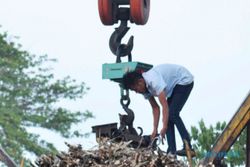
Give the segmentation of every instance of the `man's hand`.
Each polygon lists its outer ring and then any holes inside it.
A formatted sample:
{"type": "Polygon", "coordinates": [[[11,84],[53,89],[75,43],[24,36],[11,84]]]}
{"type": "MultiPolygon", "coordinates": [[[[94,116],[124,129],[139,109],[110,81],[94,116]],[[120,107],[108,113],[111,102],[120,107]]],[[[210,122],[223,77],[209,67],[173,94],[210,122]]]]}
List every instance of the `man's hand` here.
{"type": "Polygon", "coordinates": [[[156,128],[155,131],[154,129],[151,135],[151,140],[152,140],[156,137],[158,132],[157,132],[156,128]]]}
{"type": "Polygon", "coordinates": [[[167,128],[165,128],[163,127],[160,132],[160,137],[161,135],[162,139],[165,139],[167,128]]]}

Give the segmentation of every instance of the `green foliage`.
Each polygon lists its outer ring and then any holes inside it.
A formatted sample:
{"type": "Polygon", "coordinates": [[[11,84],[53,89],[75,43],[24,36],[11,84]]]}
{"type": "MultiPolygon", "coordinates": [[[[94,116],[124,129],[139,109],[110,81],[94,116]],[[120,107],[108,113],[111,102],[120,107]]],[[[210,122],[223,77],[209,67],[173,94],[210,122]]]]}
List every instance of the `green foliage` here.
{"type": "Polygon", "coordinates": [[[83,135],[78,131],[72,131],[71,126],[87,119],[94,116],[89,111],[83,112],[77,111],[71,111],[62,107],[57,107],[58,102],[63,99],[75,100],[83,97],[89,88],[83,83],[76,83],[76,81],[68,77],[58,80],[55,79],[50,67],[46,67],[56,61],[52,59],[49,59],[47,55],[41,56],[32,55],[27,52],[22,50],[20,45],[7,41],[7,33],[0,34],[0,137],[0,141],[1,145],[10,156],[15,159],[16,163],[20,161],[24,152],[28,152],[32,154],[39,155],[49,152],[57,152],[56,148],[52,144],[40,139],[39,136],[28,132],[26,128],[33,127],[40,127],[55,131],[67,138],[75,136],[79,137],[83,135]]]}
{"type": "MultiPolygon", "coordinates": [[[[198,127],[191,126],[191,137],[193,141],[193,146],[196,151],[197,155],[197,161],[196,163],[202,159],[206,156],[213,156],[214,154],[210,152],[209,152],[216,140],[225,128],[226,126],[226,122],[217,122],[215,126],[214,127],[210,125],[211,126],[207,127],[206,126],[203,120],[201,120],[198,125],[198,127]]],[[[246,130],[244,130],[231,148],[227,153],[220,153],[222,154],[226,154],[225,158],[225,162],[231,166],[231,167],[235,166],[244,165],[246,153],[246,130]]]]}

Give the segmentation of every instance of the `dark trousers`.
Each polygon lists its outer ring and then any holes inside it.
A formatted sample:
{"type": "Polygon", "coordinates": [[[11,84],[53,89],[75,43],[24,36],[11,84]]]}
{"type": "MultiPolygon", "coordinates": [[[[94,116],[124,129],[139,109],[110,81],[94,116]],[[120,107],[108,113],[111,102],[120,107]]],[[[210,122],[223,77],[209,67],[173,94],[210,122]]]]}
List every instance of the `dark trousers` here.
{"type": "Polygon", "coordinates": [[[187,85],[176,85],[171,96],[167,99],[169,107],[169,115],[168,128],[166,133],[167,137],[168,145],[169,146],[167,152],[175,153],[176,152],[176,148],[175,131],[174,125],[176,126],[179,132],[182,139],[182,140],[186,139],[190,145],[190,137],[186,128],[180,116],[180,112],[186,102],[193,87],[193,82],[187,85]]]}

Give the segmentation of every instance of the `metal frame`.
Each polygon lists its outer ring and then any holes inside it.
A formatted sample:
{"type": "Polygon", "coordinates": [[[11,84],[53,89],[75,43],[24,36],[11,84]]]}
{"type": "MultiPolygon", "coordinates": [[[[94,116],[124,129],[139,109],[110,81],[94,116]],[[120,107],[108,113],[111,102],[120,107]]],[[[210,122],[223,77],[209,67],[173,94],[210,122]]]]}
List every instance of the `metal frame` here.
{"type": "Polygon", "coordinates": [[[15,163],[10,157],[3,149],[3,148],[0,147],[0,161],[4,162],[8,167],[17,167],[17,165],[15,163]]]}
{"type": "Polygon", "coordinates": [[[247,148],[247,160],[248,166],[246,167],[249,167],[249,154],[250,156],[249,149],[249,136],[250,132],[249,128],[250,116],[250,92],[240,107],[226,127],[215,143],[211,151],[215,156],[210,156],[212,157],[206,157],[204,161],[204,164],[214,163],[218,164],[225,157],[221,156],[216,156],[216,155],[220,153],[221,152],[227,152],[234,143],[243,130],[247,127],[248,131],[247,148]]]}
{"type": "Polygon", "coordinates": [[[246,167],[249,167],[250,165],[250,121],[248,121],[247,129],[247,133],[246,146],[246,167]]]}
{"type": "Polygon", "coordinates": [[[109,123],[111,124],[107,124],[92,126],[92,132],[96,133],[96,139],[100,138],[101,137],[109,137],[109,138],[111,137],[113,132],[117,130],[117,123],[109,123]]]}

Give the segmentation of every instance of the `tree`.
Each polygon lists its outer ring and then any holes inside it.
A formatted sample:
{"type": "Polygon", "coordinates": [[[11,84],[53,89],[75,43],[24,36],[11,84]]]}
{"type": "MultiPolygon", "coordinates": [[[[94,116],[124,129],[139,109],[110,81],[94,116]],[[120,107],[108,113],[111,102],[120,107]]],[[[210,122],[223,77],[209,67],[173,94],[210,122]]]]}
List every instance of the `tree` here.
{"type": "Polygon", "coordinates": [[[55,79],[52,70],[49,65],[57,60],[49,59],[47,55],[39,56],[33,55],[21,49],[21,45],[12,41],[8,41],[8,33],[0,33],[0,137],[0,144],[11,157],[18,163],[21,159],[24,152],[28,152],[32,154],[39,155],[50,152],[56,153],[57,152],[56,148],[52,144],[40,139],[39,136],[28,132],[26,128],[33,127],[39,127],[48,129],[56,132],[67,138],[75,136],[79,137],[83,135],[79,130],[72,131],[71,125],[79,123],[87,118],[93,117],[92,113],[88,111],[72,111],[66,108],[56,106],[60,100],[64,99],[75,100],[83,97],[89,89],[84,82],[78,83],[68,76],[62,79],[55,79]]]}
{"type": "MultiPolygon", "coordinates": [[[[193,146],[196,151],[197,155],[197,162],[206,156],[212,156],[213,153],[208,152],[211,148],[215,142],[216,140],[225,128],[226,126],[226,122],[217,122],[215,126],[214,127],[210,125],[211,126],[207,127],[206,126],[203,120],[201,120],[198,127],[191,126],[191,137],[193,141],[193,146]]],[[[246,156],[246,130],[244,130],[233,145],[230,150],[226,153],[221,153],[226,155],[225,158],[225,162],[231,166],[232,167],[242,165],[244,165],[245,160],[246,156]]]]}

